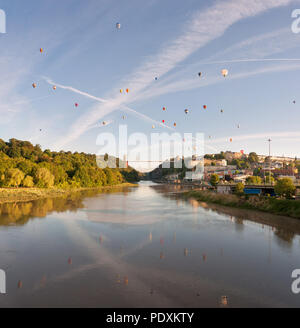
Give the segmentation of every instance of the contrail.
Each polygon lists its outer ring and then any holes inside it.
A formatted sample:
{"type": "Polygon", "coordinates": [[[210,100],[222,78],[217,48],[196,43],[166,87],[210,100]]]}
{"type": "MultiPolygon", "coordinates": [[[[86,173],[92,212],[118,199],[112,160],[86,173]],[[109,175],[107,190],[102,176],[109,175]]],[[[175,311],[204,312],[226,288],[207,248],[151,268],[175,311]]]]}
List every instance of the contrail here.
{"type": "MultiPolygon", "coordinates": [[[[72,92],[76,93],[94,100],[99,102],[108,104],[109,103],[113,103],[112,101],[106,100],[106,99],[94,96],[86,92],[80,90],[73,87],[55,83],[55,82],[49,79],[45,79],[48,84],[55,86],[62,89],[68,90],[72,92]]],[[[120,105],[119,108],[124,111],[132,113],[144,120],[154,123],[162,127],[166,128],[170,130],[174,130],[174,129],[143,114],[129,107],[124,105],[120,105]]]]}
{"type": "Polygon", "coordinates": [[[86,92],[84,92],[70,86],[66,86],[59,84],[57,84],[51,80],[47,79],[46,78],[46,82],[50,84],[51,85],[58,87],[62,89],[68,90],[73,92],[84,96],[97,101],[104,103],[108,103],[108,101],[102,98],[93,96],[86,92]]]}
{"type": "MultiPolygon", "coordinates": [[[[202,65],[219,64],[233,63],[252,62],[256,62],[281,61],[300,61],[300,58],[270,58],[254,59],[250,58],[248,59],[243,59],[231,60],[217,61],[205,62],[197,64],[198,65],[202,65]]],[[[196,65],[195,63],[194,65],[196,65]]]]}

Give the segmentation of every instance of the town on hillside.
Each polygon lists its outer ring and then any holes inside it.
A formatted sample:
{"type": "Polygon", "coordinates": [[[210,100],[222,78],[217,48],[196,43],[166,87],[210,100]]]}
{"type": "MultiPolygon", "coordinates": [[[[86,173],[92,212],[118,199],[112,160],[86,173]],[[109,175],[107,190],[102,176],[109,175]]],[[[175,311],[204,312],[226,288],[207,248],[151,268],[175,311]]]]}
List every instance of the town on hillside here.
{"type": "Polygon", "coordinates": [[[206,154],[203,159],[196,160],[195,158],[191,159],[189,163],[195,164],[191,171],[196,171],[199,165],[205,166],[201,179],[194,178],[193,181],[186,175],[187,170],[182,159],[182,169],[171,166],[176,160],[170,160],[170,168],[165,168],[161,165],[150,173],[150,178],[155,181],[161,181],[169,183],[181,184],[186,183],[192,183],[196,185],[200,184],[208,188],[213,187],[219,192],[224,193],[234,192],[236,184],[241,183],[248,186],[243,192],[253,194],[267,193],[274,196],[274,184],[280,179],[287,178],[291,180],[294,185],[300,186],[300,161],[297,157],[293,158],[281,156],[273,156],[259,155],[254,152],[247,154],[242,151],[238,152],[227,151],[216,154],[206,154]]]}

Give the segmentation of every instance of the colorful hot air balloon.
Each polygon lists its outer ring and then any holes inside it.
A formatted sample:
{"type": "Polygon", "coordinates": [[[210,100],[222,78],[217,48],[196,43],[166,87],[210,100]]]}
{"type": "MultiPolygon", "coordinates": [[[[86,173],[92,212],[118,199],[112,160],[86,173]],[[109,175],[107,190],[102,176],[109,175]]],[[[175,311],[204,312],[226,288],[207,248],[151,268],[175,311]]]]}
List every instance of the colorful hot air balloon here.
{"type": "Polygon", "coordinates": [[[230,142],[232,142],[232,138],[230,138],[230,142]]]}
{"type": "Polygon", "coordinates": [[[53,86],[53,90],[56,90],[58,88],[55,86],[53,86]]]}
{"type": "Polygon", "coordinates": [[[228,70],[226,69],[222,69],[222,71],[221,72],[224,77],[226,77],[228,74],[228,70]]]}
{"type": "Polygon", "coordinates": [[[32,85],[33,88],[36,88],[37,86],[36,82],[35,84],[34,82],[32,85]]]}
{"type": "Polygon", "coordinates": [[[176,125],[178,124],[174,123],[174,127],[176,127],[176,125]]]}
{"type": "Polygon", "coordinates": [[[243,154],[244,154],[244,150],[240,150],[240,153],[243,154]]]}
{"type": "Polygon", "coordinates": [[[166,111],[166,107],[163,107],[163,111],[166,111]]]}
{"type": "Polygon", "coordinates": [[[123,93],[123,89],[120,89],[120,93],[123,93]]]}
{"type": "Polygon", "coordinates": [[[40,53],[43,53],[43,48],[40,48],[40,53]]]}
{"type": "Polygon", "coordinates": [[[165,123],[165,120],[162,120],[162,123],[165,123]]]}
{"type": "Polygon", "coordinates": [[[78,103],[75,103],[75,107],[78,107],[79,106],[78,103]]]}
{"type": "Polygon", "coordinates": [[[119,29],[121,28],[121,24],[120,23],[116,23],[116,28],[119,29]]]}
{"type": "Polygon", "coordinates": [[[205,109],[208,107],[205,105],[202,107],[205,109]]]}
{"type": "Polygon", "coordinates": [[[129,89],[127,87],[126,92],[127,93],[129,93],[129,89]]]}

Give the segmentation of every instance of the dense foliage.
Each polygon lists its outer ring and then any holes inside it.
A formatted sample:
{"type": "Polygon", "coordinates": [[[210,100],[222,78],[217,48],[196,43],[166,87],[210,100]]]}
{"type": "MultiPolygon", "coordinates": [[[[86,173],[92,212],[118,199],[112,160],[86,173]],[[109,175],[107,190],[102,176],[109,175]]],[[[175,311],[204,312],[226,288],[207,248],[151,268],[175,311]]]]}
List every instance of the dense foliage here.
{"type": "Polygon", "coordinates": [[[278,179],[275,185],[275,190],[276,194],[282,197],[284,197],[291,198],[295,193],[296,188],[291,179],[287,178],[281,178],[283,179],[278,179]]]}
{"type": "Polygon", "coordinates": [[[47,188],[55,186],[61,188],[94,187],[119,184],[128,181],[133,182],[139,180],[138,172],[131,168],[120,169],[118,168],[98,168],[96,161],[96,155],[76,152],[75,153],[62,151],[58,152],[52,152],[48,149],[43,152],[39,145],[32,145],[30,142],[11,139],[7,143],[0,139],[0,187],[34,187],[47,188]]]}

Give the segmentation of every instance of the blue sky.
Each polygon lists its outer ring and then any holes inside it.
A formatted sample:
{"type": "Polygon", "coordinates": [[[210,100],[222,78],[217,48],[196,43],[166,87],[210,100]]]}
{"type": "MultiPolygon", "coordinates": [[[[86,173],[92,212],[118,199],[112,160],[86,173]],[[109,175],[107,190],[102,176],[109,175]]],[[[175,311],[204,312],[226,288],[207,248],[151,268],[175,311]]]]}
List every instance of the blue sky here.
{"type": "Polygon", "coordinates": [[[205,132],[206,153],[226,150],[264,153],[268,152],[267,138],[272,138],[272,155],[300,156],[300,106],[299,83],[300,61],[300,35],[291,32],[291,12],[300,6],[300,1],[284,0],[223,0],[215,1],[127,0],[49,0],[37,1],[6,0],[0,2],[0,6],[7,14],[7,34],[0,34],[0,115],[0,138],[7,140],[13,137],[38,143],[44,149],[80,151],[96,153],[100,150],[96,140],[99,133],[110,132],[117,134],[119,123],[127,124],[129,133],[142,132],[150,135],[154,123],[158,132],[171,132],[151,119],[160,123],[163,118],[170,127],[177,123],[176,132],[205,132]],[[71,86],[73,90],[59,87],[54,92],[47,79],[60,86],[71,86]],[[226,67],[230,73],[224,80],[219,71],[226,67]],[[130,88],[129,94],[119,94],[121,89],[130,88]],[[124,113],[125,105],[137,112],[124,113]],[[84,92],[101,99],[92,98],[78,92],[84,92]],[[121,22],[121,30],[116,29],[116,22],[121,22]],[[188,115],[183,114],[186,107],[191,111],[188,115]],[[101,127],[102,120],[111,123],[101,127]],[[38,86],[35,90],[31,86],[34,81],[38,86]],[[74,105],[75,101],[80,105],[77,109],[74,105]],[[126,120],[122,121],[122,115],[126,115],[126,120]],[[196,75],[201,71],[203,77],[196,75]],[[40,54],[41,46],[45,51],[40,54]]]}

